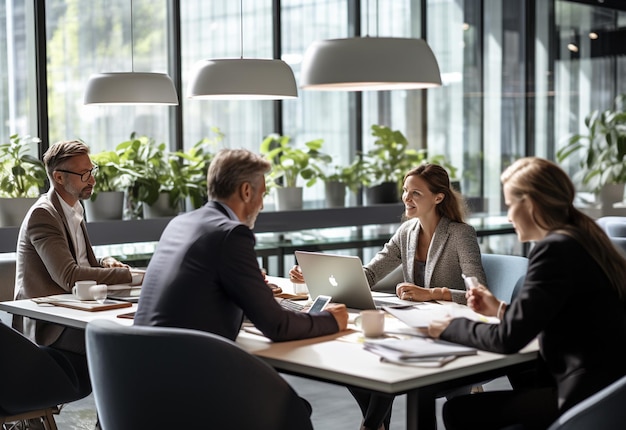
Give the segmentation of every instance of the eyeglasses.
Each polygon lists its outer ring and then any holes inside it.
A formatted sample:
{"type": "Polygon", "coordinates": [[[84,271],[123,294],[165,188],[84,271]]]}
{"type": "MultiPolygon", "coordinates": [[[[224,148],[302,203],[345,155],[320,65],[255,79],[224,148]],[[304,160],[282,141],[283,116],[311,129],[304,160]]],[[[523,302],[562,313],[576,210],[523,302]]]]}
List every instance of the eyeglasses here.
{"type": "Polygon", "coordinates": [[[56,171],[67,173],[80,176],[82,182],[88,182],[91,177],[95,177],[98,171],[98,167],[99,166],[95,165],[89,171],[82,173],[78,173],[67,170],[60,169],[56,169],[56,171]]]}

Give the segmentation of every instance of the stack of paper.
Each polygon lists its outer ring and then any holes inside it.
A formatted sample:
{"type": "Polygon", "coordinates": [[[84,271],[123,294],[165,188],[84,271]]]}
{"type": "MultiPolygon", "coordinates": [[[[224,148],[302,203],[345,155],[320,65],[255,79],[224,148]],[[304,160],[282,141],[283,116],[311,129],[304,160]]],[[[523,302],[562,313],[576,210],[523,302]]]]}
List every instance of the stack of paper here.
{"type": "Polygon", "coordinates": [[[475,348],[433,339],[414,337],[414,338],[403,340],[392,339],[379,341],[366,341],[364,347],[368,351],[381,356],[381,360],[398,364],[423,366],[432,367],[439,367],[459,356],[472,355],[478,353],[475,348]]]}

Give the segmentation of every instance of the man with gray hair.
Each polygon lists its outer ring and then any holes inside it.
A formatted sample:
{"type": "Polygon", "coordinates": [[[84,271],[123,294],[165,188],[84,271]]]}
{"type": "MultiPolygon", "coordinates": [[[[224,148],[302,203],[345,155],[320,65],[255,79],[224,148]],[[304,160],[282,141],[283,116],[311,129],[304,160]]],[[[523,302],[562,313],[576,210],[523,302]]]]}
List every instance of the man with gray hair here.
{"type": "MultiPolygon", "coordinates": [[[[27,214],[21,225],[17,244],[16,281],[16,299],[22,299],[70,293],[75,281],[93,280],[100,284],[110,284],[131,283],[132,276],[128,266],[111,257],[97,259],[90,243],[83,217],[83,208],[78,200],[89,199],[96,181],[94,175],[98,168],[92,164],[89,154],[89,148],[81,141],[73,140],[57,142],[44,153],[44,163],[51,186],[49,191],[40,197],[27,214]]],[[[34,320],[24,317],[14,316],[13,326],[39,344],[85,355],[84,331],[34,320]]]]}
{"type": "Polygon", "coordinates": [[[275,341],[284,341],[324,335],[347,329],[348,309],[342,304],[331,304],[322,313],[312,314],[287,310],[279,305],[264,280],[254,248],[255,238],[252,231],[258,214],[263,209],[263,198],[266,191],[265,174],[270,168],[268,161],[250,151],[225,149],[219,152],[211,162],[207,177],[209,202],[201,208],[178,216],[171,221],[164,231],[147,269],[134,321],[135,325],[180,327],[206,331],[234,340],[238,334],[245,314],[265,336],[275,341]]]}

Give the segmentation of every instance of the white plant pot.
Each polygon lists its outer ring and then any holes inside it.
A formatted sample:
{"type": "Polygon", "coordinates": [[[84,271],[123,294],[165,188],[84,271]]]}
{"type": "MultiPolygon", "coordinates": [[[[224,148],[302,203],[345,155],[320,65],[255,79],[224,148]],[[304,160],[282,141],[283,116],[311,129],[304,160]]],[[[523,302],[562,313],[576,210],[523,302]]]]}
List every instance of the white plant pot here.
{"type": "Polygon", "coordinates": [[[325,197],[326,207],[330,208],[345,207],[345,201],[347,190],[345,183],[336,181],[330,181],[325,183],[325,197]]]}
{"type": "Polygon", "coordinates": [[[276,195],[276,207],[278,211],[297,210],[301,210],[303,207],[303,187],[284,187],[275,189],[276,195]]]}
{"type": "Polygon", "coordinates": [[[625,188],[624,184],[605,184],[600,192],[600,201],[603,208],[612,208],[614,203],[621,202],[624,200],[624,192],[625,188]]]}
{"type": "Polygon", "coordinates": [[[0,198],[0,226],[4,227],[15,226],[20,226],[25,216],[29,210],[38,199],[38,197],[31,198],[0,198]]]}
{"type": "Polygon", "coordinates": [[[161,193],[159,197],[155,203],[151,205],[143,204],[143,219],[155,218],[170,217],[178,215],[179,209],[177,208],[172,208],[170,205],[169,193],[161,193]]]}
{"type": "Polygon", "coordinates": [[[84,201],[86,216],[86,220],[89,222],[98,221],[119,220],[123,219],[123,214],[125,194],[123,191],[111,191],[109,192],[99,192],[96,197],[95,202],[90,199],[84,201]]]}

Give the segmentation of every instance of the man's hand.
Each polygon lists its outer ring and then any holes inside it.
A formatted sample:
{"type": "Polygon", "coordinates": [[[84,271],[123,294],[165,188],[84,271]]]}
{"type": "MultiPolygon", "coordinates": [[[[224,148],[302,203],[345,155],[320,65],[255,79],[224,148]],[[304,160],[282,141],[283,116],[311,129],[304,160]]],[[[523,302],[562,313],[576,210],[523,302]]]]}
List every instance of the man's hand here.
{"type": "Polygon", "coordinates": [[[449,316],[441,319],[433,320],[430,323],[428,327],[418,328],[418,332],[422,334],[433,338],[438,339],[443,331],[447,328],[453,318],[449,316]]]}
{"type": "Polygon", "coordinates": [[[101,259],[100,263],[102,267],[107,268],[120,267],[124,267],[129,268],[129,266],[119,261],[113,257],[109,256],[108,256],[101,259]]]}
{"type": "Polygon", "coordinates": [[[333,303],[329,303],[324,310],[330,312],[334,317],[336,321],[339,328],[339,331],[343,331],[347,329],[348,319],[348,312],[346,306],[343,304],[333,303]]]}

